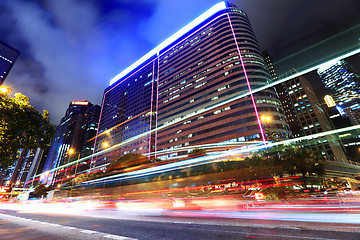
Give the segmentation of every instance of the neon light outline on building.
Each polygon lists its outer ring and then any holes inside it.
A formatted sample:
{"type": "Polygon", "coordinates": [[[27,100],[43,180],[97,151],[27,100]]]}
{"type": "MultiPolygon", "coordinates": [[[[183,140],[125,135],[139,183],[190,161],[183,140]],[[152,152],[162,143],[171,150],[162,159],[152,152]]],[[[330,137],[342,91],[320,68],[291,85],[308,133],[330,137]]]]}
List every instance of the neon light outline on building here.
{"type": "Polygon", "coordinates": [[[224,2],[220,2],[212,7],[201,15],[188,24],[184,27],[168,38],[156,47],[127,68],[119,74],[112,79],[110,81],[110,85],[111,85],[126,75],[139,66],[151,57],[159,53],[160,51],[168,46],[174,42],[194,28],[203,22],[216,13],[222,10],[226,9],[226,3],[224,2]]]}

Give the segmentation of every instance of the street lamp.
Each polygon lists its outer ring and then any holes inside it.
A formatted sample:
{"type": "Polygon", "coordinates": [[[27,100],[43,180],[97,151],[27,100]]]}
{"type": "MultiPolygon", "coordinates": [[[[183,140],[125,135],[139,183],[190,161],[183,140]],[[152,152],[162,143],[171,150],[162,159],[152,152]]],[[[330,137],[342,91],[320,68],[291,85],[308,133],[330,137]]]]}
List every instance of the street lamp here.
{"type": "Polygon", "coordinates": [[[104,141],[103,146],[105,148],[109,147],[109,145],[106,141],[105,143],[104,141]]]}
{"type": "Polygon", "coordinates": [[[262,117],[261,115],[261,119],[265,126],[265,128],[268,132],[269,129],[267,128],[268,126],[266,125],[272,121],[270,120],[272,120],[270,116],[263,115],[262,117]]]}
{"type": "Polygon", "coordinates": [[[70,148],[68,152],[71,156],[75,151],[73,150],[75,149],[70,148]]]}
{"type": "Polygon", "coordinates": [[[269,116],[261,116],[261,120],[265,122],[266,123],[267,123],[271,121],[271,117],[269,116]]]}
{"type": "Polygon", "coordinates": [[[0,93],[6,95],[8,94],[13,90],[9,87],[2,87],[4,86],[0,87],[0,93]]]}
{"type": "MultiPolygon", "coordinates": [[[[75,172],[74,173],[74,177],[76,175],[78,166],[81,153],[80,151],[78,155],[76,162],[77,160],[76,165],[75,172]]],[[[70,154],[69,159],[71,155],[75,153],[75,150],[71,148],[70,148],[68,152],[70,154]]]]}
{"type": "Polygon", "coordinates": [[[268,127],[268,125],[271,121],[272,120],[270,116],[264,115],[260,117],[262,118],[261,119],[264,124],[265,128],[267,132],[268,137],[270,137],[270,131],[268,127]]]}

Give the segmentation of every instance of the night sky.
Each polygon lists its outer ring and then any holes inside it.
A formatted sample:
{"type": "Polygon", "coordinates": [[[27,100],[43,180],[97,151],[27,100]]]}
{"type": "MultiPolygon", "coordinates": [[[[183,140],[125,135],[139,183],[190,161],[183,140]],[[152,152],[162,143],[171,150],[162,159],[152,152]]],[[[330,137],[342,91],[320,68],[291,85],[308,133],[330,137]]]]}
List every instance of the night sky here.
{"type": "MultiPolygon", "coordinates": [[[[12,87],[15,92],[20,92],[30,97],[32,105],[40,110],[45,109],[49,110],[52,123],[59,124],[71,100],[87,100],[100,105],[103,91],[109,85],[109,80],[171,35],[219,1],[211,0],[54,0],[0,0],[0,40],[19,50],[21,53],[12,70],[5,81],[4,85],[12,87]]],[[[261,48],[269,51],[276,65],[282,72],[294,67],[300,69],[311,62],[322,58],[321,51],[331,55],[333,51],[345,50],[360,45],[360,0],[314,0],[310,1],[296,0],[232,0],[236,5],[247,13],[249,17],[261,48]],[[327,42],[332,43],[318,53],[314,54],[315,47],[322,48],[327,42]],[[344,31],[343,35],[333,37],[344,31]],[[332,41],[321,42],[328,38],[332,41]]]]}

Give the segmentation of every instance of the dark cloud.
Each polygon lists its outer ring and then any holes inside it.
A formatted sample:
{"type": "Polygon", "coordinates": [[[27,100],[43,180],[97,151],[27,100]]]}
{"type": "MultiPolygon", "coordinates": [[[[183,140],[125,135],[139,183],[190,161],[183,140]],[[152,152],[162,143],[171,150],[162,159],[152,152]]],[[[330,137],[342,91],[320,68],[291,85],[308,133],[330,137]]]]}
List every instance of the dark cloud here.
{"type": "MultiPolygon", "coordinates": [[[[109,80],[171,35],[219,1],[215,0],[141,0],[135,1],[129,0],[4,0],[0,6],[0,36],[1,40],[20,50],[21,54],[7,79],[5,84],[30,97],[33,105],[39,109],[49,109],[53,123],[58,124],[71,100],[87,100],[100,105],[104,88],[108,86],[109,80]]],[[[333,1],[317,0],[312,1],[292,0],[231,0],[240,8],[247,12],[261,47],[268,50],[277,62],[285,57],[348,28],[360,23],[359,6],[358,0],[333,1]]]]}

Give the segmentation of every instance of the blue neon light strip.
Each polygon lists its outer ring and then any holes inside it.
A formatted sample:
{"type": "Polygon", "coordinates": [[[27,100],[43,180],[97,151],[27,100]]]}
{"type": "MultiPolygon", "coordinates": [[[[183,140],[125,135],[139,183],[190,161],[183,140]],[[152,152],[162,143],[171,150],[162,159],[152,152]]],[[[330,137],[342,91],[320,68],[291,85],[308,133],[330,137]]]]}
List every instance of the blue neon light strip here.
{"type": "Polygon", "coordinates": [[[224,2],[220,2],[212,7],[204,13],[198,17],[181,29],[167,39],[159,45],[142,57],[119,74],[112,79],[111,78],[110,85],[111,85],[129,73],[151,57],[160,52],[160,51],[168,46],[174,42],[182,36],[216,13],[224,9],[226,9],[226,3],[224,2]]]}

